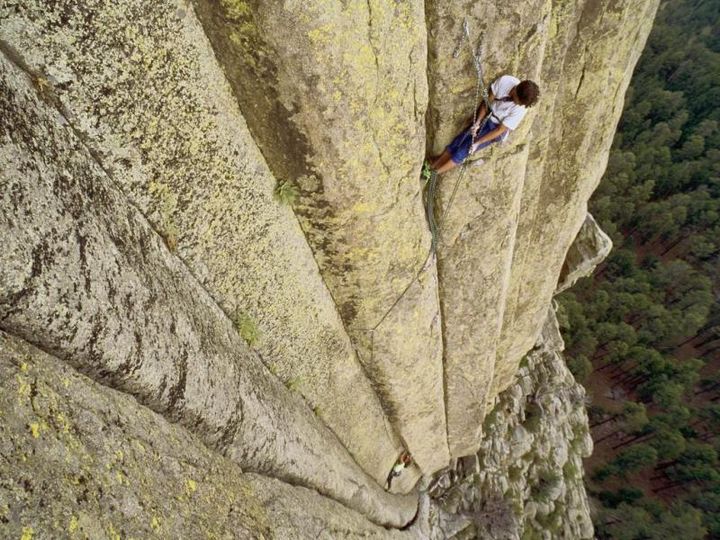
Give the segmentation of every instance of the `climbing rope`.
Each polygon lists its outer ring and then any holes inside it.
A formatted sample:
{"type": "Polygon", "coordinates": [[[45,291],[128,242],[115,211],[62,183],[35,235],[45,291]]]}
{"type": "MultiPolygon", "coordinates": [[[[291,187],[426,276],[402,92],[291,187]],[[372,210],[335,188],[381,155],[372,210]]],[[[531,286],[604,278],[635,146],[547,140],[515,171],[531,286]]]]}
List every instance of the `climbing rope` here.
{"type": "MultiPolygon", "coordinates": [[[[423,166],[423,176],[425,180],[425,192],[424,203],[426,217],[431,234],[431,245],[428,253],[420,269],[398,297],[371,330],[371,341],[375,331],[382,323],[424,271],[430,259],[436,252],[441,228],[436,219],[434,210],[438,181],[437,171],[431,170],[423,166]]],[[[479,126],[477,131],[482,130],[489,117],[490,106],[487,91],[485,87],[482,67],[480,59],[482,52],[482,43],[478,44],[477,50],[473,49],[470,36],[468,19],[464,17],[463,24],[463,34],[471,55],[476,74],[475,98],[473,104],[473,125],[477,122],[477,116],[478,104],[481,98],[484,100],[488,113],[479,126]]],[[[467,159],[462,164],[459,177],[455,184],[451,197],[441,217],[446,216],[451,206],[459,185],[467,166],[467,159]]],[[[454,58],[458,57],[462,44],[462,40],[453,53],[454,58]]]]}
{"type": "MultiPolygon", "coordinates": [[[[479,42],[477,48],[473,49],[467,18],[463,20],[463,36],[452,54],[453,58],[458,58],[464,43],[468,46],[476,74],[475,94],[473,103],[472,116],[472,126],[478,121],[477,115],[480,98],[484,101],[488,113],[478,126],[477,133],[483,129],[489,118],[490,105],[488,93],[484,81],[484,77],[481,60],[482,52],[482,42],[479,42]]],[[[425,180],[424,203],[426,217],[431,234],[431,254],[436,251],[440,238],[441,226],[435,216],[435,205],[438,181],[438,174],[425,166],[423,170],[423,176],[425,180]]],[[[448,216],[460,184],[464,178],[468,163],[467,158],[461,166],[459,173],[454,185],[451,195],[445,208],[441,214],[443,221],[448,216]]]]}
{"type": "MultiPolygon", "coordinates": [[[[374,336],[374,332],[387,317],[425,270],[430,259],[436,253],[441,227],[436,220],[434,210],[438,181],[437,171],[431,171],[424,165],[423,170],[423,177],[425,181],[425,192],[424,203],[426,217],[431,234],[431,245],[428,253],[420,269],[398,297],[375,325],[370,329],[371,337],[371,343],[374,336]]],[[[488,113],[490,108],[487,90],[484,83],[483,71],[480,59],[482,52],[482,43],[478,44],[477,50],[473,49],[470,35],[468,19],[464,17],[463,24],[463,32],[464,40],[469,48],[476,74],[475,96],[473,106],[473,126],[477,120],[477,112],[480,99],[484,100],[488,113]]],[[[467,160],[461,166],[460,176],[456,182],[450,199],[442,215],[444,219],[451,206],[455,195],[466,168],[467,160]]],[[[457,58],[463,43],[462,39],[453,53],[453,57],[457,58]]],[[[481,121],[478,131],[482,129],[489,118],[489,114],[481,121]]]]}
{"type": "MultiPolygon", "coordinates": [[[[473,119],[472,126],[477,122],[477,114],[480,98],[484,101],[487,113],[477,130],[476,133],[482,131],[488,120],[490,115],[490,107],[488,91],[484,81],[484,77],[481,60],[482,50],[482,41],[479,41],[477,49],[473,49],[472,42],[470,35],[468,20],[464,17],[463,26],[463,31],[464,41],[467,45],[471,55],[473,66],[476,72],[476,84],[472,115],[473,119]]],[[[468,159],[466,159],[461,166],[460,173],[456,181],[450,198],[441,216],[445,220],[450,210],[460,184],[464,177],[468,163],[468,159]]],[[[459,56],[462,45],[462,40],[456,48],[453,54],[454,59],[459,56]]],[[[432,200],[431,198],[428,204],[434,204],[434,194],[432,200]]]]}
{"type": "MultiPolygon", "coordinates": [[[[435,215],[435,204],[438,182],[437,172],[430,170],[426,164],[422,171],[424,195],[423,199],[426,217],[431,235],[431,245],[422,265],[400,294],[373,327],[368,330],[370,341],[370,355],[368,367],[372,365],[374,360],[375,340],[375,332],[404,297],[412,286],[427,269],[428,265],[436,254],[442,225],[437,222],[435,215]]],[[[453,54],[454,59],[458,57],[464,41],[468,45],[476,74],[475,98],[473,105],[473,126],[477,120],[477,112],[480,99],[484,100],[488,113],[490,109],[487,90],[484,84],[483,70],[480,60],[482,49],[481,43],[475,51],[472,46],[467,18],[463,22],[463,30],[464,40],[462,38],[453,54]]],[[[450,198],[442,215],[444,219],[451,207],[460,183],[464,175],[468,159],[461,166],[460,173],[450,198]]],[[[481,131],[490,116],[488,114],[482,121],[477,131],[481,131]]],[[[395,432],[405,448],[409,447],[399,432],[395,432]]],[[[363,364],[361,355],[357,347],[353,344],[356,354],[363,364]]],[[[387,424],[384,425],[388,436],[392,440],[387,424]]]]}
{"type": "Polygon", "coordinates": [[[423,196],[426,218],[431,235],[431,253],[436,253],[440,230],[435,217],[435,202],[438,182],[438,175],[436,171],[430,170],[427,164],[423,168],[423,176],[426,182],[423,196]]]}

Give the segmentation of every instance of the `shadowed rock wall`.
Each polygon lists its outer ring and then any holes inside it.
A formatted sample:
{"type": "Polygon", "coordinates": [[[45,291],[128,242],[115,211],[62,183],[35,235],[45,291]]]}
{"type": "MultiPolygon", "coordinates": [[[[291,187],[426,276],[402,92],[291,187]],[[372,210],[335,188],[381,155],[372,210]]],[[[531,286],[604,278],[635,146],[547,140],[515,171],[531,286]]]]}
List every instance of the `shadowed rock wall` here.
{"type": "Polygon", "coordinates": [[[482,420],[493,398],[509,384],[521,358],[535,343],[568,248],[586,216],[586,201],[600,180],[633,68],[649,31],[658,1],[599,1],[559,2],[536,0],[528,4],[476,3],[470,7],[446,2],[428,2],[430,102],[429,119],[431,149],[438,154],[472,113],[477,81],[469,53],[480,45],[487,83],[506,72],[539,83],[542,97],[507,143],[481,152],[486,162],[443,176],[439,207],[445,210],[456,183],[461,182],[452,207],[442,218],[442,240],[438,262],[443,328],[449,447],[454,458],[476,451],[479,444],[482,420]],[[463,42],[462,19],[468,19],[472,43],[463,42]]]}
{"type": "Polygon", "coordinates": [[[293,212],[273,200],[274,180],[246,125],[191,6],[181,0],[155,2],[151,10],[147,3],[134,0],[49,3],[35,0],[28,2],[8,1],[2,14],[0,39],[13,48],[42,83],[45,93],[55,96],[102,166],[108,171],[229,316],[246,318],[260,333],[253,346],[274,374],[302,394],[367,471],[381,484],[401,448],[359,363],[293,212]]]}

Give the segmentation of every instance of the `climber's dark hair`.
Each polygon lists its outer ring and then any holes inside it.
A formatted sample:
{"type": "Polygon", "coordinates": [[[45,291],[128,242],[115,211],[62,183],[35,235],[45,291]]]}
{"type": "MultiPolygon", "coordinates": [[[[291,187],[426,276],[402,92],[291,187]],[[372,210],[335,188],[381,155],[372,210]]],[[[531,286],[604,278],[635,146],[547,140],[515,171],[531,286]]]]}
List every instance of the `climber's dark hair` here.
{"type": "Polygon", "coordinates": [[[524,80],[517,85],[516,92],[518,98],[521,104],[527,107],[532,107],[538,100],[540,93],[538,85],[534,82],[530,80],[524,80]]]}

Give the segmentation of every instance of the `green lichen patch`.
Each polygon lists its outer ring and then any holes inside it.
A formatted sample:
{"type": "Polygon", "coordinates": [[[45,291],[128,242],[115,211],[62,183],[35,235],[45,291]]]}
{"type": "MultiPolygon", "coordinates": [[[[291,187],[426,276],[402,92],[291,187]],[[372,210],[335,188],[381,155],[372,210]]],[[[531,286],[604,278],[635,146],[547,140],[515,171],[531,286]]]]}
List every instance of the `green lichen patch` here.
{"type": "Polygon", "coordinates": [[[288,389],[292,391],[299,391],[300,388],[303,384],[303,380],[301,377],[297,376],[289,379],[285,384],[288,389]]]}

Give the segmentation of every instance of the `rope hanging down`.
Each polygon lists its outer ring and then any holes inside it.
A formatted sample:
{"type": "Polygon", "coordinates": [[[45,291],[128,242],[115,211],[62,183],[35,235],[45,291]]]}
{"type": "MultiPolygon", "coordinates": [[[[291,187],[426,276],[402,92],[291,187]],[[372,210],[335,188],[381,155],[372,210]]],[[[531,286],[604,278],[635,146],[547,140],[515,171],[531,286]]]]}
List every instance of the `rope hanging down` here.
{"type": "MultiPolygon", "coordinates": [[[[374,331],[382,324],[389,314],[397,305],[411,287],[426,269],[429,261],[435,255],[441,227],[435,219],[434,210],[438,180],[438,174],[424,167],[423,176],[426,183],[424,200],[426,217],[431,234],[431,245],[428,253],[420,269],[389,308],[370,330],[371,336],[371,355],[374,336],[374,331]]],[[[464,40],[469,48],[476,74],[475,98],[473,105],[473,125],[477,120],[477,112],[480,99],[484,99],[488,112],[489,108],[488,94],[484,84],[482,68],[480,58],[483,46],[479,43],[476,52],[472,46],[467,18],[463,22],[463,30],[464,40]]],[[[451,197],[442,217],[447,215],[467,165],[467,159],[462,165],[459,177],[456,183],[451,197]]],[[[462,39],[453,55],[454,59],[458,57],[462,44],[462,39]]],[[[478,130],[482,129],[487,121],[489,114],[482,122],[478,130]]]]}
{"type": "MultiPolygon", "coordinates": [[[[403,298],[412,286],[426,270],[431,259],[435,256],[441,227],[435,219],[434,210],[438,180],[437,173],[424,166],[422,175],[425,182],[424,191],[424,201],[426,217],[431,234],[431,246],[420,268],[412,279],[403,290],[374,326],[368,330],[370,337],[370,366],[374,358],[374,333],[403,298]]],[[[467,18],[463,22],[463,34],[471,53],[476,74],[476,79],[475,97],[473,105],[473,125],[477,120],[477,110],[480,99],[484,99],[488,111],[490,110],[487,91],[484,84],[482,67],[480,61],[482,49],[479,43],[477,51],[473,50],[467,18]]],[[[456,182],[452,195],[443,213],[443,218],[450,209],[454,197],[464,173],[467,163],[467,159],[461,167],[459,178],[456,182]]],[[[454,58],[458,58],[462,45],[462,39],[453,54],[454,58]]],[[[482,129],[487,121],[488,115],[482,122],[478,130],[482,129]]],[[[353,344],[357,357],[361,357],[359,350],[353,344]]]]}
{"type": "MultiPolygon", "coordinates": [[[[478,44],[477,49],[473,49],[468,20],[464,17],[463,24],[463,39],[459,42],[452,56],[458,58],[464,42],[467,44],[476,74],[476,82],[472,113],[472,126],[477,122],[477,115],[480,99],[484,101],[487,112],[491,111],[487,88],[484,82],[484,77],[481,60],[482,52],[482,40],[478,44]]],[[[429,178],[426,177],[426,188],[424,201],[425,205],[425,212],[432,238],[431,245],[431,252],[435,252],[438,244],[442,225],[437,223],[434,210],[437,190],[438,176],[435,171],[429,171],[429,178]]],[[[460,184],[464,177],[468,164],[467,158],[462,164],[458,176],[447,204],[441,215],[444,222],[450,210],[460,184]]],[[[477,133],[483,129],[489,118],[488,113],[477,128],[477,133]]]]}

